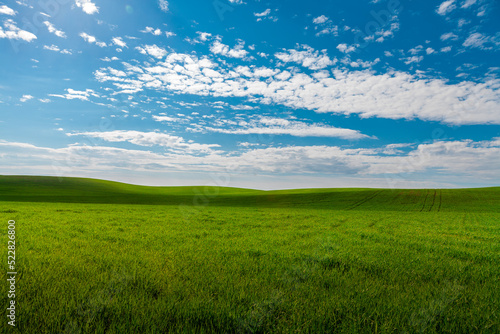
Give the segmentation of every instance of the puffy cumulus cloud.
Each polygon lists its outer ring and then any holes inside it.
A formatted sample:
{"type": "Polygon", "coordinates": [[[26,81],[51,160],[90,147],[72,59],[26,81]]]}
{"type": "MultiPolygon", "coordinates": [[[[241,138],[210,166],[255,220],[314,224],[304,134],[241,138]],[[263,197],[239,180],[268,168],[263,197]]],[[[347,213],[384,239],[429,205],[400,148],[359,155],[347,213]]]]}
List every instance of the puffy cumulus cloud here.
{"type": "Polygon", "coordinates": [[[352,140],[359,139],[369,138],[369,136],[363,134],[356,130],[347,129],[318,124],[309,124],[298,121],[292,121],[284,119],[267,117],[261,117],[258,121],[246,122],[240,122],[239,127],[235,128],[222,128],[204,127],[208,131],[229,134],[256,134],[279,135],[288,135],[300,137],[333,137],[352,140]]]}
{"type": "Polygon", "coordinates": [[[216,55],[221,55],[226,57],[237,58],[244,58],[248,55],[248,51],[244,50],[244,42],[239,42],[235,47],[231,49],[228,45],[223,44],[220,40],[221,39],[217,39],[211,44],[210,49],[211,52],[216,55]]]}
{"type": "Polygon", "coordinates": [[[164,0],[158,0],[158,4],[161,10],[165,12],[168,12],[169,8],[169,4],[168,1],[164,0]]]}
{"type": "Polygon", "coordinates": [[[21,99],[20,97],[20,102],[24,102],[23,103],[30,100],[34,98],[32,95],[23,95],[21,99]]]}
{"type": "Polygon", "coordinates": [[[80,37],[82,37],[87,43],[91,44],[95,44],[100,47],[105,47],[108,45],[104,42],[98,41],[95,37],[86,33],[82,32],[81,34],[80,32],[80,37]]]}
{"type": "Polygon", "coordinates": [[[344,43],[340,43],[342,44],[337,45],[337,48],[340,52],[345,53],[350,53],[356,51],[356,47],[359,45],[352,45],[348,46],[348,45],[344,43]]]}
{"type": "Polygon", "coordinates": [[[455,2],[457,1],[455,0],[447,0],[440,4],[436,11],[439,15],[446,15],[452,11],[456,8],[455,2]]]}
{"type": "Polygon", "coordinates": [[[94,73],[99,82],[108,82],[119,88],[137,91],[149,89],[180,94],[221,97],[245,97],[254,102],[283,105],[291,108],[312,110],[321,113],[356,114],[363,118],[374,117],[393,119],[420,119],[455,124],[500,124],[500,81],[496,79],[488,79],[482,83],[465,81],[453,85],[444,80],[395,71],[377,75],[370,70],[350,71],[345,70],[319,71],[311,74],[307,74],[296,69],[290,71],[277,68],[232,65],[226,62],[220,65],[206,58],[199,58],[193,55],[170,53],[164,61],[136,66],[126,65],[126,77],[116,76],[108,69],[103,68],[94,73]]]}
{"type": "Polygon", "coordinates": [[[145,55],[149,55],[158,59],[162,59],[168,52],[164,49],[155,44],[153,45],[145,45],[142,47],[136,47],[136,48],[140,53],[145,55]]]}
{"type": "Polygon", "coordinates": [[[198,38],[197,39],[201,42],[205,42],[209,40],[212,36],[212,34],[211,33],[203,32],[198,32],[200,31],[196,32],[198,34],[198,38]]]}
{"type": "Polygon", "coordinates": [[[122,130],[114,130],[116,131],[102,132],[92,132],[68,133],[65,135],[72,136],[83,136],[101,139],[108,142],[128,142],[136,145],[149,147],[154,146],[159,146],[171,149],[179,149],[189,153],[197,151],[206,153],[210,152],[215,148],[221,146],[217,144],[202,144],[190,142],[186,142],[182,137],[174,136],[168,134],[155,132],[126,131],[122,130]]]}
{"type": "Polygon", "coordinates": [[[147,26],[145,29],[140,31],[140,32],[145,33],[150,33],[156,36],[160,36],[162,34],[162,30],[158,28],[156,29],[155,29],[152,27],[147,26]]]}
{"type": "Polygon", "coordinates": [[[315,35],[318,37],[322,35],[331,35],[338,36],[339,27],[336,25],[334,25],[330,19],[324,15],[319,16],[313,19],[313,23],[315,24],[314,29],[317,31],[315,35]]]}
{"type": "Polygon", "coordinates": [[[69,100],[79,99],[80,100],[84,101],[88,101],[90,96],[96,97],[100,96],[94,92],[96,91],[89,89],[84,90],[86,91],[80,91],[72,89],[66,89],[67,93],[65,94],[49,94],[49,96],[57,97],[62,98],[69,100]]]}
{"type": "Polygon", "coordinates": [[[99,12],[99,8],[93,3],[89,0],[75,0],[75,2],[76,6],[80,8],[87,14],[91,15],[99,12]]]}
{"type": "Polygon", "coordinates": [[[281,52],[275,54],[275,57],[282,61],[286,63],[292,62],[297,63],[303,66],[312,70],[316,70],[325,68],[333,65],[337,63],[337,59],[331,59],[327,54],[326,49],[320,52],[306,45],[303,45],[301,50],[292,49],[281,52]]]}
{"type": "Polygon", "coordinates": [[[15,22],[11,19],[8,19],[3,22],[4,27],[0,27],[0,39],[2,38],[18,40],[23,40],[27,42],[30,42],[38,38],[37,37],[37,36],[30,32],[21,29],[16,26],[15,22]]]}
{"type": "Polygon", "coordinates": [[[72,136],[84,136],[101,139],[108,142],[125,142],[136,141],[138,145],[147,147],[156,145],[173,148],[167,152],[157,153],[148,150],[134,150],[111,147],[76,144],[57,149],[40,147],[25,143],[12,143],[0,140],[0,149],[2,160],[19,169],[35,162],[37,170],[58,167],[80,172],[88,170],[101,171],[121,169],[147,171],[163,170],[182,171],[224,172],[228,171],[266,175],[275,175],[276,173],[307,174],[319,173],[344,177],[353,176],[370,176],[388,178],[387,187],[398,183],[403,177],[415,180],[412,175],[426,180],[431,176],[442,179],[455,174],[455,182],[465,182],[490,184],[500,179],[500,172],[497,167],[500,163],[500,138],[479,142],[469,140],[457,141],[443,141],[418,145],[393,144],[376,148],[362,148],[352,149],[335,146],[300,146],[251,148],[255,143],[246,143],[242,152],[229,154],[219,151],[210,151],[210,147],[188,146],[197,144],[159,133],[138,133],[126,131],[112,131],[114,132],[70,134],[72,136]],[[208,154],[198,154],[205,149],[208,154]]]}
{"type": "Polygon", "coordinates": [[[314,18],[313,21],[314,24],[322,24],[330,20],[329,19],[329,18],[324,15],[321,15],[321,16],[314,18]]]}
{"type": "Polygon", "coordinates": [[[264,11],[260,13],[254,13],[254,16],[259,17],[263,17],[267,16],[271,14],[271,9],[267,8],[269,9],[267,9],[264,11]]]}
{"type": "Polygon", "coordinates": [[[47,21],[43,21],[44,25],[48,28],[49,32],[52,33],[57,36],[62,38],[66,38],[67,37],[65,33],[61,30],[56,29],[54,25],[51,22],[47,21]]]}
{"type": "Polygon", "coordinates": [[[0,14],[8,15],[13,16],[17,13],[12,9],[6,6],[7,5],[3,5],[1,6],[0,7],[0,14]]]}

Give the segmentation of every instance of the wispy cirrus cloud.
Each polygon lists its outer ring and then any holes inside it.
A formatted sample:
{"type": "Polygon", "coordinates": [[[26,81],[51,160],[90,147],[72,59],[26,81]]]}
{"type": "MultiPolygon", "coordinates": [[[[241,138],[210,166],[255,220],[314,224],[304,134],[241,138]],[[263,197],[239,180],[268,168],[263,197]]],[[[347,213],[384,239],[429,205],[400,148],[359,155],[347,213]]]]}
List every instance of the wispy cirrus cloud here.
{"type": "Polygon", "coordinates": [[[53,44],[49,46],[48,45],[44,45],[43,49],[46,50],[48,50],[56,52],[60,52],[62,54],[71,55],[72,53],[72,51],[67,49],[62,49],[62,50],[57,46],[53,44]]]}
{"type": "Polygon", "coordinates": [[[91,89],[87,89],[84,91],[80,91],[72,89],[66,89],[67,93],[65,94],[49,94],[49,96],[57,97],[69,100],[73,100],[76,99],[84,101],[88,101],[90,96],[99,97],[99,95],[95,93],[95,91],[91,89]]]}
{"type": "Polygon", "coordinates": [[[495,37],[487,36],[480,33],[476,32],[469,35],[465,41],[463,42],[463,46],[472,48],[476,48],[484,50],[492,50],[496,48],[500,47],[500,33],[495,37]]]}
{"type": "Polygon", "coordinates": [[[228,128],[223,128],[205,127],[206,131],[228,134],[235,134],[239,135],[254,134],[281,135],[287,135],[299,137],[331,137],[352,140],[365,139],[370,137],[361,133],[360,131],[335,127],[319,124],[308,124],[304,122],[283,119],[270,117],[260,117],[257,121],[245,122],[240,122],[238,127],[228,128]]]}
{"type": "Polygon", "coordinates": [[[44,21],[43,23],[48,29],[50,33],[52,33],[57,36],[62,38],[66,38],[67,37],[65,33],[61,30],[56,29],[54,25],[50,22],[48,21],[44,21]]]}
{"type": "Polygon", "coordinates": [[[436,10],[436,12],[440,15],[446,15],[452,11],[456,8],[456,5],[455,4],[456,0],[447,0],[440,4],[436,10]]]}
{"type": "Polygon", "coordinates": [[[100,47],[105,47],[108,45],[104,42],[98,41],[95,37],[86,33],[82,32],[81,34],[80,32],[80,37],[82,37],[86,42],[90,44],[94,44],[100,47]]]}
{"type": "Polygon", "coordinates": [[[189,152],[209,152],[221,146],[217,144],[201,144],[186,141],[181,137],[158,132],[145,132],[137,131],[115,130],[116,131],[100,132],[90,132],[66,133],[67,136],[84,136],[98,138],[108,142],[128,142],[135,145],[148,147],[155,146],[159,146],[174,149],[180,149],[189,152]]]}

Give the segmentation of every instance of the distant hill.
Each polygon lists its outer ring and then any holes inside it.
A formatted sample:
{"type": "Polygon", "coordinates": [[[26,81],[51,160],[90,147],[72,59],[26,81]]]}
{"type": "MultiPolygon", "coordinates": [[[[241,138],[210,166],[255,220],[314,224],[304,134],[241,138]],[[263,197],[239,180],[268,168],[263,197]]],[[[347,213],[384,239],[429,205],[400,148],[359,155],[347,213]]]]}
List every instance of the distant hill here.
{"type": "Polygon", "coordinates": [[[105,204],[186,205],[232,206],[251,207],[307,207],[313,209],[401,211],[419,211],[424,212],[453,211],[500,212],[500,187],[463,189],[360,189],[356,188],[306,189],[268,191],[223,187],[159,187],[141,186],[109,181],[83,178],[28,176],[0,176],[0,201],[22,202],[99,203],[105,204]]]}

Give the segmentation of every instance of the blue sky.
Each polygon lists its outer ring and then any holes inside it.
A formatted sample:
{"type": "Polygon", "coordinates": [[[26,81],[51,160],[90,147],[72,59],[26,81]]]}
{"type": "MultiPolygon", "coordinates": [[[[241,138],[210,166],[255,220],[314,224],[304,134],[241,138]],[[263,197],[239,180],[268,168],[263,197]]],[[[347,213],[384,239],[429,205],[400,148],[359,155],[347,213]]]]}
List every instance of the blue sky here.
{"type": "Polygon", "coordinates": [[[23,0],[0,2],[0,174],[20,174],[94,177],[150,185],[213,185],[268,189],[318,187],[392,187],[397,188],[499,186],[500,174],[500,4],[493,0],[407,1],[390,0],[355,1],[268,1],[246,0],[184,1],[23,0]]]}

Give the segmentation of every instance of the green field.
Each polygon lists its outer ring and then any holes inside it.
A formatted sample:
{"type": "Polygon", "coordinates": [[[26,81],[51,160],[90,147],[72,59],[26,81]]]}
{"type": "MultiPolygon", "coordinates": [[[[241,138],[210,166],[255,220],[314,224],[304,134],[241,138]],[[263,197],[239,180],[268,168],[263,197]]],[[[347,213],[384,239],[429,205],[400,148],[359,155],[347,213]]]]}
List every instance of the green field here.
{"type": "Polygon", "coordinates": [[[443,190],[341,189],[321,189],[278,191],[261,191],[231,188],[199,187],[144,187],[90,179],[0,176],[0,217],[3,227],[0,299],[4,308],[1,333],[401,333],[500,333],[500,188],[443,190]],[[12,219],[16,221],[16,328],[7,325],[7,222],[12,219]]]}

